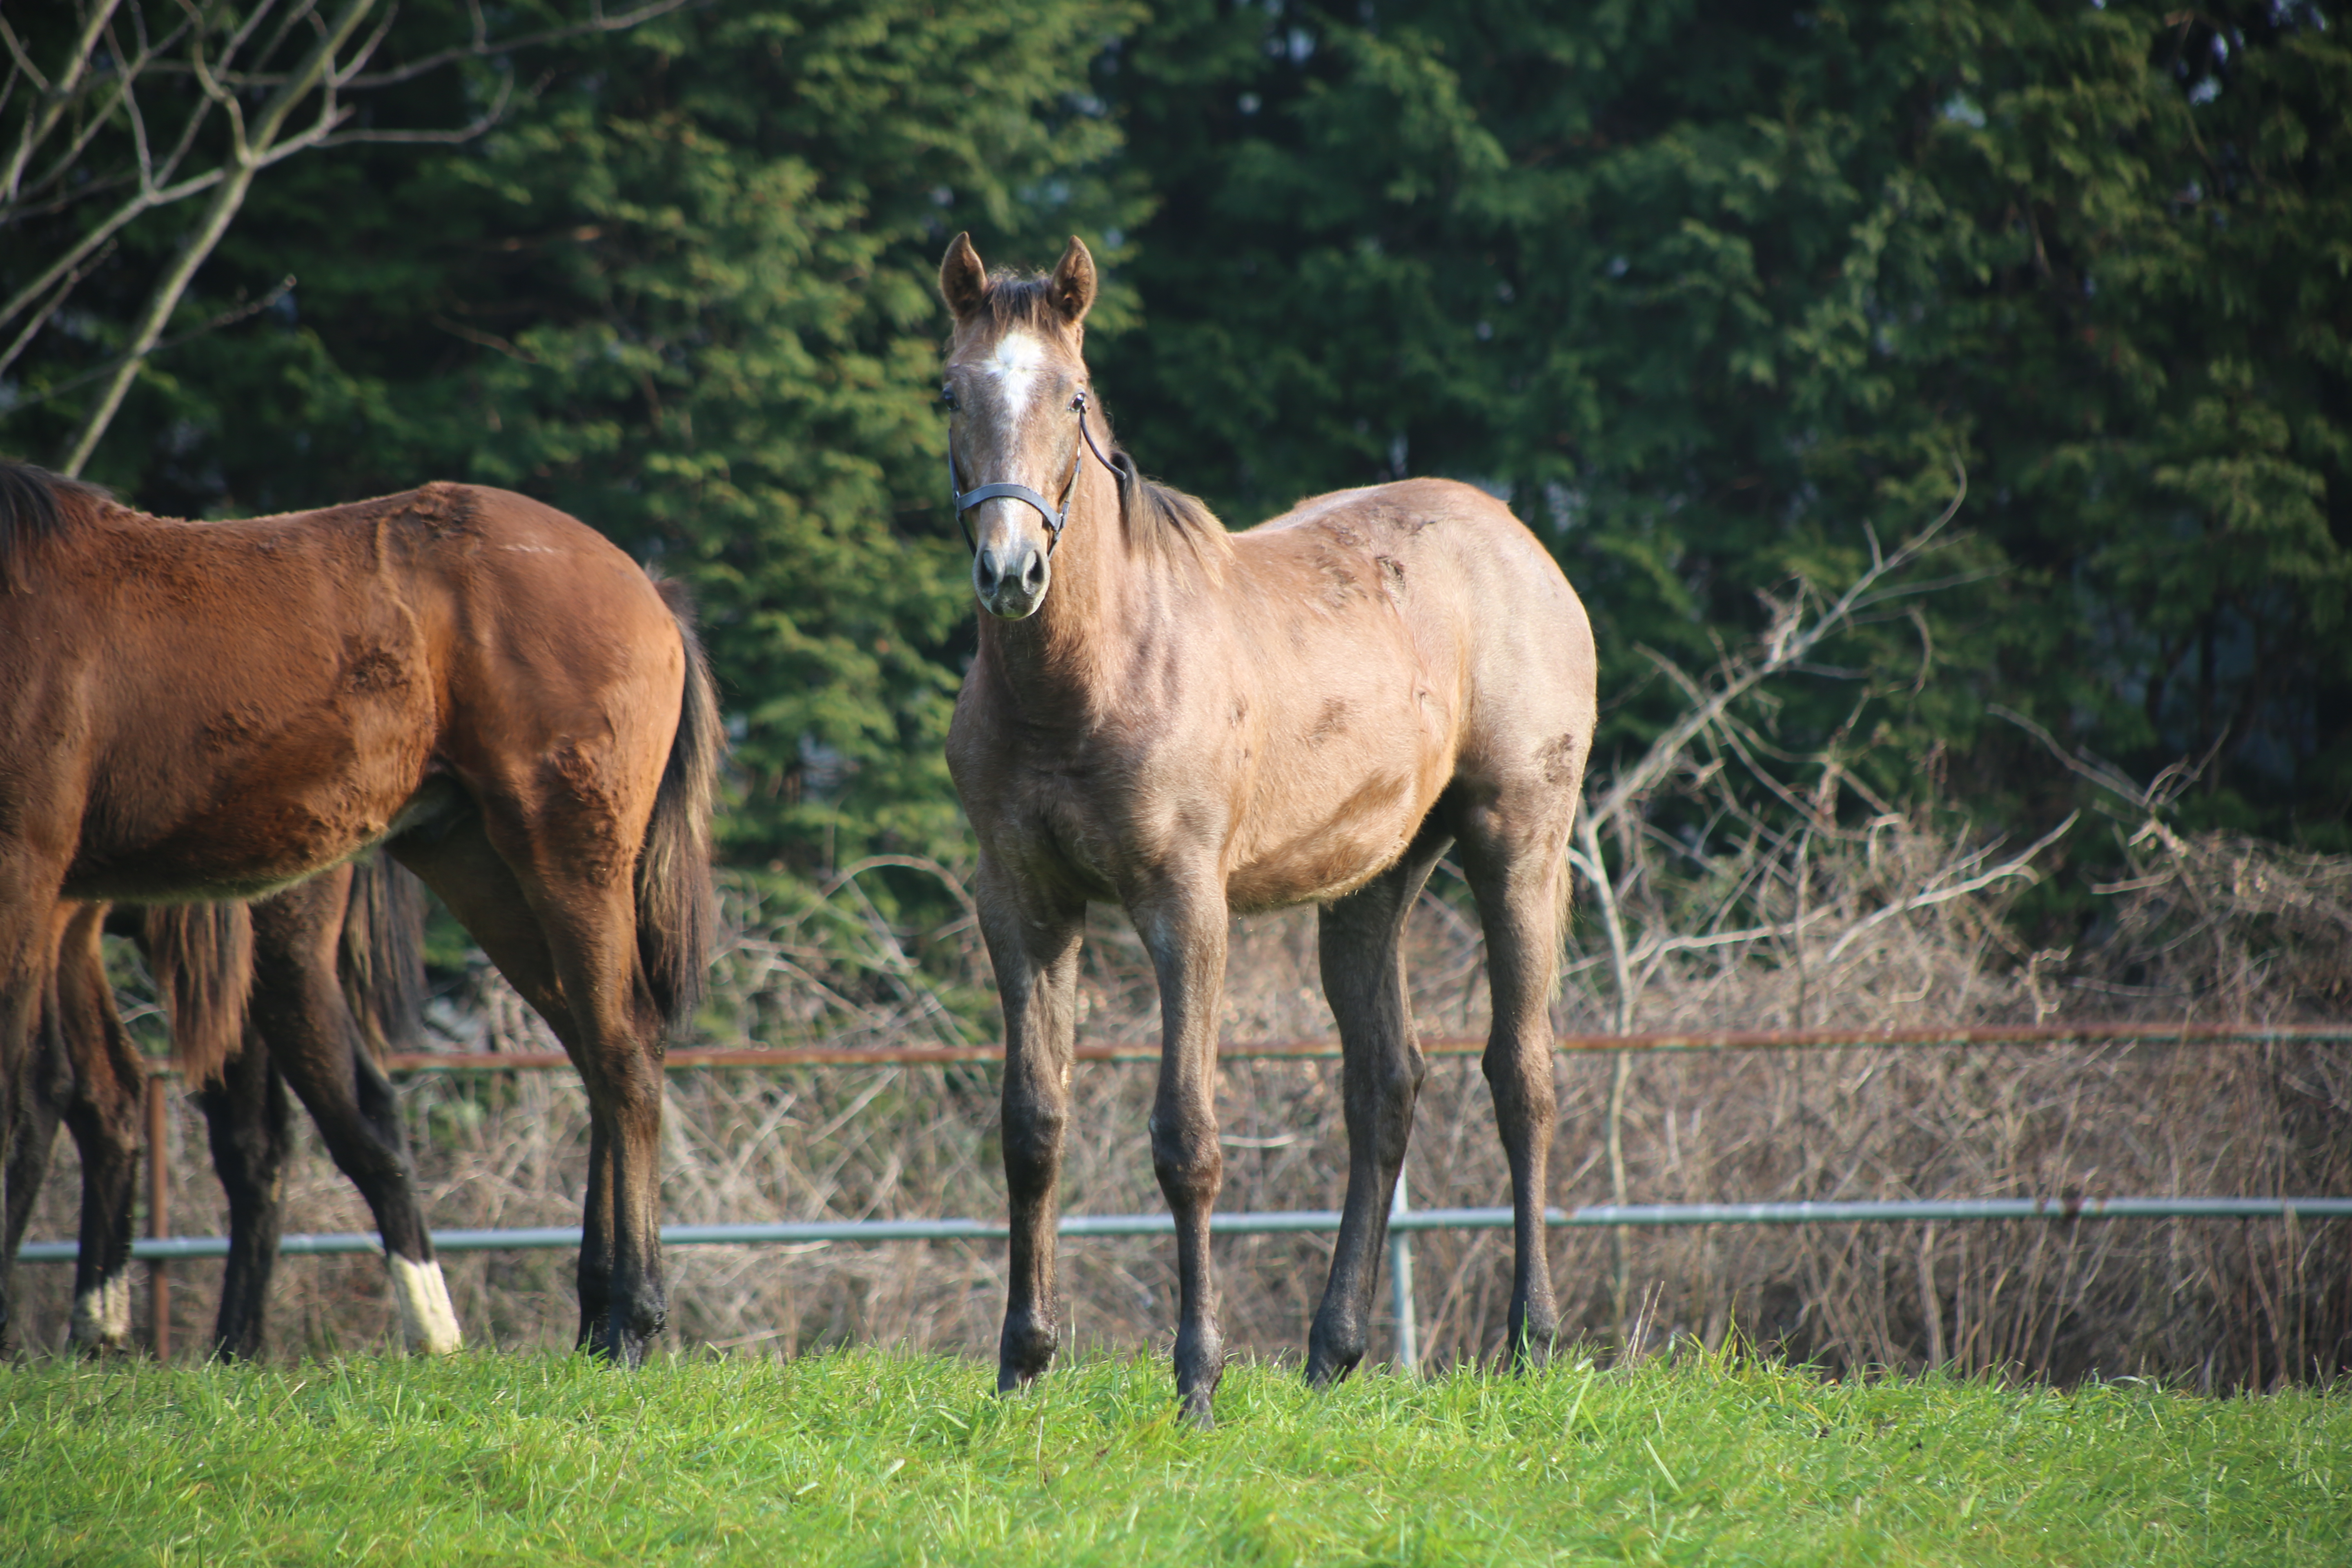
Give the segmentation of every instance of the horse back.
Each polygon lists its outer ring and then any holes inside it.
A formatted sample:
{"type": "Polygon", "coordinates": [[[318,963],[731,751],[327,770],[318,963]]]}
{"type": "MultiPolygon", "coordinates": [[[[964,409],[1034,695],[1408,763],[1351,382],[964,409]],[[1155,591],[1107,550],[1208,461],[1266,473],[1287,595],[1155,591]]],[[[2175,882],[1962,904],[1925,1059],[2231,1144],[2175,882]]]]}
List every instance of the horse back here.
{"type": "Polygon", "coordinates": [[[1474,487],[1448,480],[1416,479],[1317,497],[1236,539],[1240,583],[1230,595],[1252,626],[1248,666],[1264,698],[1281,710],[1289,732],[1315,742],[1352,719],[1372,744],[1410,735],[1423,760],[1424,778],[1516,769],[1524,759],[1572,736],[1589,736],[1596,710],[1597,665],[1588,616],[1553,557],[1504,503],[1474,487]],[[1361,691],[1360,716],[1342,707],[1344,688],[1361,691]]]}
{"type": "Polygon", "coordinates": [[[524,497],[471,487],[440,484],[371,501],[252,520],[189,523],[110,507],[46,542],[37,574],[0,605],[0,636],[38,653],[0,679],[0,740],[44,738],[40,767],[0,784],[0,812],[9,791],[79,805],[68,889],[87,897],[253,896],[334,862],[389,832],[437,773],[463,771],[536,739],[609,731],[614,708],[646,701],[628,664],[647,635],[677,636],[652,584],[624,553],[581,523],[524,497]]]}

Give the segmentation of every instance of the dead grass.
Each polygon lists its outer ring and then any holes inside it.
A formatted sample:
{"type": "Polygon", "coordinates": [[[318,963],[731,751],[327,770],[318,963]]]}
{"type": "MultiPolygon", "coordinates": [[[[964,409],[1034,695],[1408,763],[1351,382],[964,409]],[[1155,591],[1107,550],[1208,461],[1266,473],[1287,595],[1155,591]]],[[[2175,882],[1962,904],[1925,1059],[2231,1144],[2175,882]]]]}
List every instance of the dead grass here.
{"type": "MultiPolygon", "coordinates": [[[[1849,839],[1694,861],[1676,876],[1638,846],[1616,876],[1643,1028],[2340,1017],[2352,966],[2352,867],[2231,840],[2148,840],[2081,952],[2018,953],[2000,920],[2004,883],[1910,907],[1994,862],[1947,833],[1891,818],[1849,839]],[[1710,926],[1724,941],[1676,945],[1652,938],[1710,926]]],[[[1835,1369],[1938,1365],[2055,1377],[2147,1373],[2217,1389],[2336,1374],[2352,1350],[2352,1253],[2344,1225],[2239,1221],[1998,1223],[1555,1233],[1552,1247],[1564,1312],[1580,1334],[1648,1349],[1677,1336],[1717,1343],[1734,1331],[1835,1369]]],[[[1622,1103],[1622,1196],[1635,1201],[2352,1192],[2352,1053],[2341,1047],[2074,1047],[1696,1054],[1629,1058],[1622,1103]]],[[[666,1125],[667,1214],[677,1222],[1001,1215],[993,1068],[897,1067],[673,1074],[666,1125]]],[[[987,1037],[982,957],[964,921],[925,934],[920,964],[851,878],[788,909],[735,897],[740,936],[722,960],[714,1043],[950,1043],[987,1037]]],[[[1003,1304],[1001,1246],[830,1244],[795,1248],[672,1248],[673,1332],[684,1342],[774,1354],[849,1340],[985,1352],[1003,1304]]],[[[499,1075],[415,1075],[402,1087],[435,1225],[446,1228],[577,1224],[586,1108],[568,1072],[499,1075]]],[[[1220,1075],[1228,1210],[1336,1207],[1346,1171],[1336,1063],[1234,1059],[1220,1075]]],[[[1082,1063],[1066,1183],[1069,1213],[1158,1210],[1144,1129],[1152,1068],[1082,1063]]],[[[1065,1244],[1066,1320],[1081,1343],[1164,1348],[1173,1321],[1172,1250],[1154,1240],[1085,1239],[1065,1244]]],[[[1236,922],[1225,1015],[1229,1040],[1328,1036],[1309,912],[1236,922]]],[[[1410,1160],[1417,1205],[1504,1203],[1505,1171],[1475,1059],[1434,1060],[1410,1160]]],[[[1417,1241],[1422,1345],[1432,1366],[1490,1354],[1509,1289],[1503,1234],[1429,1233],[1417,1241]]],[[[575,1312],[567,1252],[453,1255],[452,1292],[471,1337],[508,1349],[569,1343],[575,1312]]],[[[1276,1355],[1300,1347],[1328,1258],[1323,1237],[1229,1238],[1218,1249],[1234,1346],[1276,1355]]],[[[279,1354],[386,1346],[394,1330],[375,1260],[291,1258],[281,1265],[271,1330],[279,1354]]],[[[1457,879],[1442,868],[1414,921],[1412,972],[1424,1035],[1477,1034],[1486,1023],[1481,948],[1457,879]]],[[[1607,1137],[1613,1060],[1562,1057],[1553,1201],[1571,1207],[1616,1196],[1607,1137]]],[[[1148,1045],[1158,1033],[1150,967],[1124,922],[1100,914],[1088,949],[1081,1035],[1148,1045]]],[[[489,975],[436,1020],[454,1046],[551,1048],[536,1019],[489,975]]],[[[288,1182],[289,1231],[365,1230],[366,1214],[308,1132],[288,1182]]],[[[1555,1018],[1566,1032],[1607,1029],[1616,1005],[1605,942],[1581,919],[1555,1018]]],[[[226,1220],[192,1108],[172,1125],[177,1231],[217,1234],[226,1220]]],[[[61,1342],[68,1269],[28,1266],[18,1271],[26,1346],[61,1342]]],[[[174,1338],[203,1343],[218,1267],[177,1267],[174,1338]]],[[[69,1236],[76,1168],[62,1142],[32,1235],[69,1236]]]]}

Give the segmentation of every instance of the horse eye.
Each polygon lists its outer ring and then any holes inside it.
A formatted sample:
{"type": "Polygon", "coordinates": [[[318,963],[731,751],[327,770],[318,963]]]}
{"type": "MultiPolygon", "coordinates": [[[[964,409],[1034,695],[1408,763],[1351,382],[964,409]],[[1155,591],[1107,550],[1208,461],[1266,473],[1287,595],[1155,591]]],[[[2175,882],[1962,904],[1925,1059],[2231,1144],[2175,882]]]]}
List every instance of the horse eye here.
{"type": "Polygon", "coordinates": [[[1083,411],[1087,405],[1087,394],[1083,391],[1079,391],[1073,398],[1069,406],[1072,411],[1083,411]]]}
{"type": "Polygon", "coordinates": [[[939,400],[941,405],[951,410],[958,408],[959,405],[952,387],[942,387],[939,400]]]}

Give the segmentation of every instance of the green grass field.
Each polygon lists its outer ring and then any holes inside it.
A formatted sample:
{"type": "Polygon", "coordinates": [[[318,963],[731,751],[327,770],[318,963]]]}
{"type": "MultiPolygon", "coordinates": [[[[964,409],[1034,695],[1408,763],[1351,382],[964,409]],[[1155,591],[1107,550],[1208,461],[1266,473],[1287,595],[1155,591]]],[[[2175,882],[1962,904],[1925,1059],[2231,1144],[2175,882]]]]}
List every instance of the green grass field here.
{"type": "Polygon", "coordinates": [[[1361,1378],[1313,1396],[1287,1368],[1237,1366],[1226,1375],[1213,1434],[1178,1426],[1164,1364],[1113,1359],[1063,1369],[1032,1397],[1000,1402],[982,1363],[856,1350],[777,1363],[678,1358],[626,1376],[578,1360],[469,1355],[439,1364],[372,1359],[264,1370],[35,1363],[0,1373],[0,1563],[488,1562],[1192,1563],[2352,1563],[2352,1389],[2217,1401],[2130,1384],[2063,1393],[1937,1380],[1826,1384],[1803,1373],[1725,1357],[1601,1373],[1571,1362],[1530,1377],[1361,1378]]]}

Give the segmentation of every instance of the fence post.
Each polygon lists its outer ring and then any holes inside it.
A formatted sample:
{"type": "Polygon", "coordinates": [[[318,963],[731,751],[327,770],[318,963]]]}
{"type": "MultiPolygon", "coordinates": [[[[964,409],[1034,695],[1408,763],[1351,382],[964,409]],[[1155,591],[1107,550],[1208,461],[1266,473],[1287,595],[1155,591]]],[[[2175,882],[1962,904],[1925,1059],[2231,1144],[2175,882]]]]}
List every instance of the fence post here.
{"type": "Polygon", "coordinates": [[[1401,1162],[1391,1210],[1391,1274],[1399,1367],[1409,1375],[1418,1373],[1419,1353],[1411,1233],[1394,1228],[1394,1220],[1411,1212],[1407,1165],[1401,1162]]]}
{"type": "MultiPolygon", "coordinates": [[[[168,1105],[163,1071],[150,1070],[144,1081],[147,1143],[149,1152],[148,1231],[151,1237],[161,1238],[171,1235],[169,1210],[169,1169],[166,1144],[168,1105]]],[[[157,1257],[149,1261],[152,1322],[152,1351],[157,1361],[168,1360],[171,1352],[169,1263],[157,1257]]]]}

